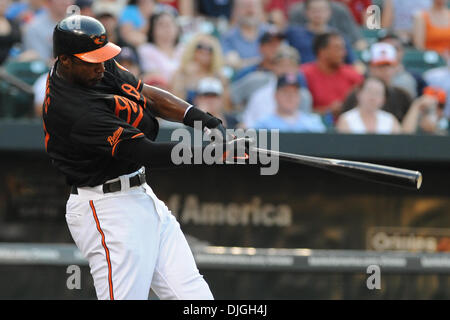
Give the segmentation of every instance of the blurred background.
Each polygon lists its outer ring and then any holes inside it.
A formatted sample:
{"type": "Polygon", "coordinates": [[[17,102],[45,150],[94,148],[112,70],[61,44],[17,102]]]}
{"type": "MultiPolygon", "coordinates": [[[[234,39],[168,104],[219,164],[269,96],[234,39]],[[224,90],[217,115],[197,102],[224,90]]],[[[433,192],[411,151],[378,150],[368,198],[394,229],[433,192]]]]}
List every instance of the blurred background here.
{"type": "MultiPolygon", "coordinates": [[[[64,220],[65,205],[69,192],[63,177],[52,166],[45,152],[41,113],[47,75],[54,62],[52,54],[52,32],[56,23],[68,14],[79,13],[96,17],[106,26],[109,40],[121,46],[123,52],[115,59],[146,83],[162,88],[221,118],[227,128],[280,129],[280,151],[371,162],[419,170],[425,175],[421,191],[403,189],[360,181],[307,167],[282,163],[278,175],[262,176],[256,167],[228,166],[211,169],[191,168],[147,170],[147,181],[176,216],[192,248],[200,270],[218,299],[450,299],[450,152],[448,135],[450,111],[450,2],[446,0],[133,0],[0,0],[0,299],[96,299],[88,265],[74,245],[64,220]],[[376,264],[381,268],[381,289],[368,289],[367,266],[376,264]],[[79,266],[81,271],[80,289],[68,289],[69,265],[79,266]]],[[[161,120],[158,141],[170,140],[171,131],[181,126],[161,120]]]]}

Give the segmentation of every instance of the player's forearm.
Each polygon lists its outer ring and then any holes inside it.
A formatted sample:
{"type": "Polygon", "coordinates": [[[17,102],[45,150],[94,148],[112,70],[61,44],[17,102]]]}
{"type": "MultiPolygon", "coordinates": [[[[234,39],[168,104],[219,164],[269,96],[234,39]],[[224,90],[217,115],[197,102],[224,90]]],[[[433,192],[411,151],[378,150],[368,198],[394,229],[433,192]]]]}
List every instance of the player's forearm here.
{"type": "Polygon", "coordinates": [[[154,142],[146,138],[142,138],[136,139],[122,141],[118,146],[118,150],[115,157],[122,160],[130,161],[149,167],[168,167],[175,166],[171,158],[172,150],[179,142],[154,142]]]}
{"type": "Polygon", "coordinates": [[[223,137],[226,137],[226,133],[221,120],[208,113],[203,112],[199,109],[194,107],[185,101],[166,91],[161,89],[146,85],[145,84],[142,93],[152,102],[153,111],[155,116],[158,116],[166,120],[183,123],[190,127],[195,127],[196,122],[200,122],[202,129],[206,128],[219,130],[223,137]]]}
{"type": "Polygon", "coordinates": [[[166,120],[177,122],[183,122],[184,116],[186,111],[191,105],[187,102],[177,97],[169,92],[156,87],[144,85],[142,92],[146,98],[152,102],[152,110],[156,116],[160,117],[166,120]]]}
{"type": "MultiPolygon", "coordinates": [[[[188,144],[180,145],[180,142],[154,142],[144,137],[144,138],[125,140],[120,142],[118,146],[118,150],[115,155],[117,159],[129,161],[148,167],[157,168],[170,168],[180,166],[179,159],[189,160],[196,154],[202,154],[207,146],[207,143],[200,146],[186,145],[188,144]],[[174,157],[178,159],[174,162],[173,156],[174,157]],[[176,150],[173,149],[177,146],[176,150]]],[[[218,159],[222,157],[221,153],[217,155],[218,159]]],[[[199,164],[204,165],[203,161],[199,164]]],[[[225,145],[223,145],[224,150],[225,152],[225,145]]]]}

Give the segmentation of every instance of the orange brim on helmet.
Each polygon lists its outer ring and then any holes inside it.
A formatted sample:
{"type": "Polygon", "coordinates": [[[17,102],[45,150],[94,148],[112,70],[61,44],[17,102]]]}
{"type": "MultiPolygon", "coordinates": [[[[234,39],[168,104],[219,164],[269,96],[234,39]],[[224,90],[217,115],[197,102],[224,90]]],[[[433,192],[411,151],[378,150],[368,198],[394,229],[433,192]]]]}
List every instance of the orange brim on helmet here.
{"type": "Polygon", "coordinates": [[[84,53],[74,54],[76,57],[86,62],[91,63],[100,63],[108,60],[111,59],[116,56],[121,52],[121,48],[113,43],[109,42],[106,45],[98,49],[84,53]]]}

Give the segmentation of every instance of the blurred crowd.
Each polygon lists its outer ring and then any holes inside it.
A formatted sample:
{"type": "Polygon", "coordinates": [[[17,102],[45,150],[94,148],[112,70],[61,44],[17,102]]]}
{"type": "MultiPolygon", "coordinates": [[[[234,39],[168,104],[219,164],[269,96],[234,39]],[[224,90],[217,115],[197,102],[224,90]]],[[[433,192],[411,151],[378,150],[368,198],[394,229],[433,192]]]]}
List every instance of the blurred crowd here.
{"type": "MultiPolygon", "coordinates": [[[[450,4],[448,0],[136,0],[0,0],[0,117],[39,117],[44,98],[47,73],[54,62],[52,51],[52,33],[57,22],[69,14],[81,14],[95,17],[104,24],[110,40],[123,48],[116,60],[147,84],[162,88],[219,117],[227,128],[264,128],[292,132],[325,132],[391,134],[448,134],[450,114],[450,4]]],[[[173,126],[168,122],[160,121],[162,126],[173,126]]]]}

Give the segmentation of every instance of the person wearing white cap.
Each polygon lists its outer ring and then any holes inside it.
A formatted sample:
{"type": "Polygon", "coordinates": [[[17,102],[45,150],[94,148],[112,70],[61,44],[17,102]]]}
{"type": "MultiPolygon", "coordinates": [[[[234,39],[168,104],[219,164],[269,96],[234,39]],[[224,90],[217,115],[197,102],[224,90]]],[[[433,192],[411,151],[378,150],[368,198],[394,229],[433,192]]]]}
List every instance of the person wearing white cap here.
{"type": "MultiPolygon", "coordinates": [[[[395,48],[391,45],[387,43],[374,43],[370,49],[370,60],[369,75],[380,79],[384,82],[387,88],[386,93],[386,100],[382,110],[392,113],[401,122],[408,110],[412,102],[412,98],[406,90],[392,85],[392,81],[396,71],[396,66],[397,60],[395,48]]],[[[347,111],[357,106],[357,90],[353,90],[347,97],[344,102],[342,112],[347,111]]]]}
{"type": "Polygon", "coordinates": [[[394,65],[395,66],[397,62],[396,50],[391,44],[385,43],[376,43],[371,46],[370,51],[370,70],[371,74],[383,80],[386,84],[390,84],[395,71],[394,65]]]}
{"type": "Polygon", "coordinates": [[[239,121],[233,116],[229,114],[225,113],[225,107],[224,88],[220,79],[213,77],[206,77],[199,80],[194,101],[195,106],[204,112],[208,112],[213,115],[222,120],[223,124],[228,128],[232,129],[238,127],[239,121]]]}
{"type": "Polygon", "coordinates": [[[395,73],[392,80],[392,85],[400,87],[404,89],[414,98],[421,94],[426,84],[421,74],[417,72],[413,71],[407,69],[403,63],[403,60],[405,52],[404,46],[399,37],[393,33],[389,33],[379,39],[380,42],[387,43],[391,44],[395,48],[396,52],[396,58],[395,73]]]}

